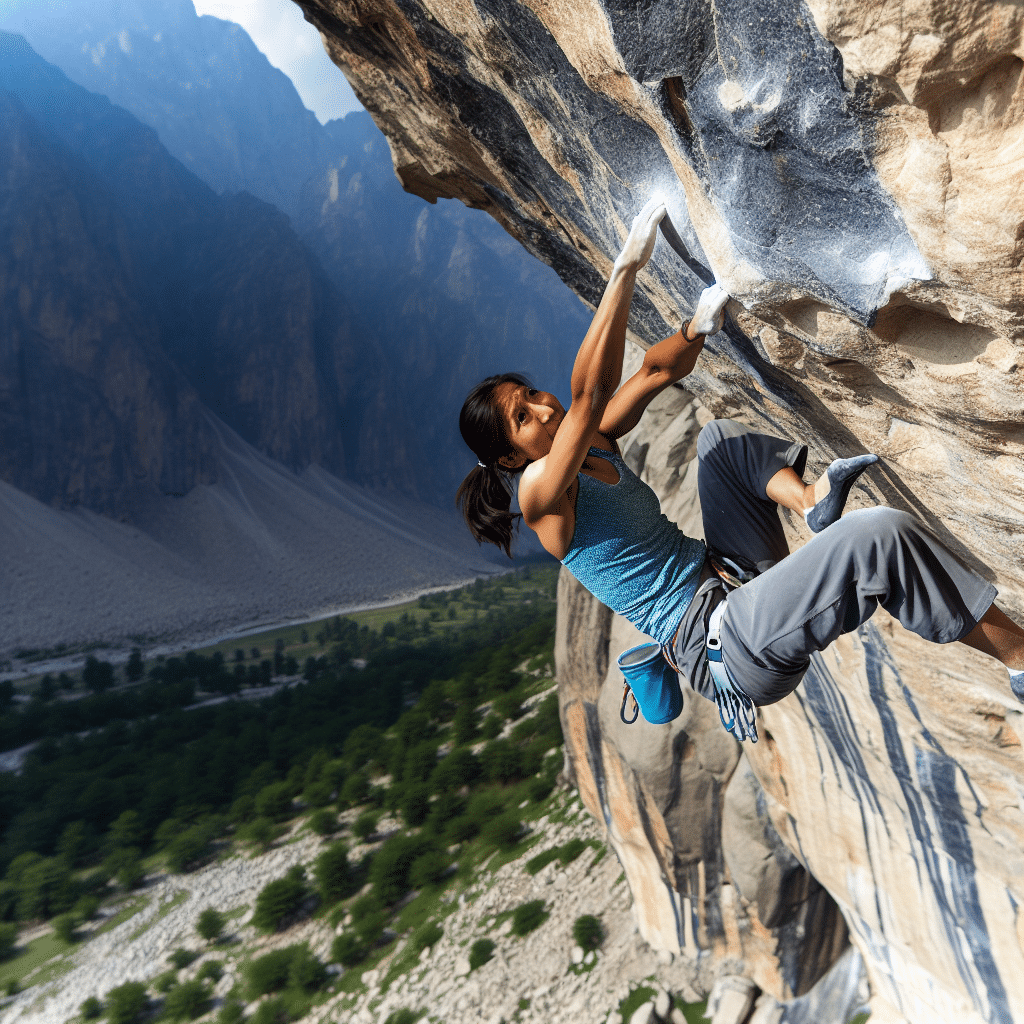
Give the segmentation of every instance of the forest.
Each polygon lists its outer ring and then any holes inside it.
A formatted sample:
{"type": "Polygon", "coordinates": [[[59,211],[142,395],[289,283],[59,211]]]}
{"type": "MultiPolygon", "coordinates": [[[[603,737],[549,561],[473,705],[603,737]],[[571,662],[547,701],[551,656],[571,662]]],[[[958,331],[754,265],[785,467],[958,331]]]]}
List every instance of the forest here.
{"type": "MultiPolygon", "coordinates": [[[[444,845],[475,834],[500,810],[501,799],[475,799],[466,787],[505,784],[539,775],[545,753],[562,742],[554,694],[506,739],[495,738],[506,720],[518,717],[531,672],[552,663],[555,570],[536,568],[458,592],[421,599],[418,606],[372,626],[344,618],[328,619],[303,639],[324,649],[322,655],[306,657],[302,678],[259,700],[230,699],[189,708],[199,698],[236,693],[249,683],[262,685],[299,666],[283,641],[275,642],[275,659],[261,659],[256,677],[234,671],[221,651],[197,652],[151,664],[143,677],[136,658],[124,668],[126,683],[73,699],[39,699],[8,705],[1,720],[5,737],[39,737],[19,773],[0,773],[0,921],[23,922],[68,915],[79,920],[94,912],[101,899],[139,885],[156,863],[181,872],[208,861],[233,842],[271,843],[283,821],[305,809],[328,834],[337,824],[336,810],[366,803],[370,822],[375,809],[399,810],[409,826],[424,826],[413,860],[430,853],[437,871],[444,845]],[[488,742],[474,755],[468,744],[488,742]]],[[[533,779],[539,797],[550,791],[554,774],[533,779]]],[[[112,673],[89,660],[82,674],[112,673]]]]}

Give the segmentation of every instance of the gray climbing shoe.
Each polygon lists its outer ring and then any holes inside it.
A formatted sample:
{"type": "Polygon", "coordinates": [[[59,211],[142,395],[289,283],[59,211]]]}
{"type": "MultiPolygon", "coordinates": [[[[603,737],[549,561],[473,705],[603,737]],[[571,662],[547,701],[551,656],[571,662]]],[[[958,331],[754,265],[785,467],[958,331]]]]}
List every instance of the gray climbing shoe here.
{"type": "Polygon", "coordinates": [[[1017,699],[1024,702],[1024,670],[1020,671],[1008,670],[1010,681],[1011,689],[1017,699]]]}
{"type": "Polygon", "coordinates": [[[855,481],[869,466],[878,461],[878,456],[873,453],[846,459],[838,459],[832,462],[826,471],[830,486],[830,492],[810,509],[804,512],[804,518],[812,532],[818,533],[834,523],[840,518],[851,489],[855,481]]]}

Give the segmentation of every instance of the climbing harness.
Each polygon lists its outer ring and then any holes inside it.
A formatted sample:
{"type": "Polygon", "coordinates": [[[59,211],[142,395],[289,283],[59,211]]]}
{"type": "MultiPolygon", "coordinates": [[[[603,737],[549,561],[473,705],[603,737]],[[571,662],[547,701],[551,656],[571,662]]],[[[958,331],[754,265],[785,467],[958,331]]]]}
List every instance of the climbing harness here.
{"type": "Polygon", "coordinates": [[[721,626],[727,604],[727,596],[714,609],[709,616],[705,642],[708,665],[715,689],[715,702],[718,708],[723,727],[739,741],[749,740],[755,744],[758,739],[753,702],[733,680],[723,660],[721,637],[721,626]]]}
{"type": "MultiPolygon", "coordinates": [[[[724,729],[740,741],[758,742],[755,706],[731,676],[723,660],[721,626],[727,604],[728,593],[755,578],[757,572],[744,569],[727,557],[709,551],[709,561],[717,577],[711,577],[703,583],[694,598],[714,586],[722,586],[727,593],[708,616],[705,640],[706,657],[715,692],[715,700],[724,729]]],[[[639,716],[642,703],[645,719],[652,724],[664,724],[678,716],[683,706],[682,692],[678,682],[679,669],[674,660],[672,645],[650,642],[631,648],[618,657],[618,666],[624,677],[624,686],[620,708],[620,720],[627,725],[633,724],[639,716]],[[633,702],[632,717],[626,718],[626,705],[631,695],[633,702]]]]}

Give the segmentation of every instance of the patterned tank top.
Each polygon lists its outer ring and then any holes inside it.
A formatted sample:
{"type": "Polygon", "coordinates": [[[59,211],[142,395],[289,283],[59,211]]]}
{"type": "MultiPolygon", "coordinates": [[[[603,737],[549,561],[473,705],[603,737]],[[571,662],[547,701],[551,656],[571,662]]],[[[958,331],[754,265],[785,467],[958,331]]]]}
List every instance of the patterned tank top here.
{"type": "Polygon", "coordinates": [[[658,643],[670,643],[698,587],[705,556],[704,542],[687,536],[661,512],[660,503],[652,489],[631,471],[618,454],[591,447],[587,455],[611,461],[619,473],[618,484],[609,485],[580,472],[573,537],[562,563],[587,590],[658,643]]]}

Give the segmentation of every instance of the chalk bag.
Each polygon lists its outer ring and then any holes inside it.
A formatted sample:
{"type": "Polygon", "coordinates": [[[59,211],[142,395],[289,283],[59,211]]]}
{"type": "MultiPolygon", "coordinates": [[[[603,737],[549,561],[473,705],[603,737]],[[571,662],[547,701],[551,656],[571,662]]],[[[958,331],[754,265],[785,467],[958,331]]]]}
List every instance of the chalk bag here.
{"type": "Polygon", "coordinates": [[[678,717],[683,708],[683,697],[676,670],[668,661],[660,644],[646,643],[627,650],[618,657],[617,664],[624,677],[625,688],[619,717],[628,725],[636,721],[637,713],[629,720],[625,715],[626,700],[631,690],[638,712],[643,712],[644,719],[651,724],[664,724],[678,717]]]}

